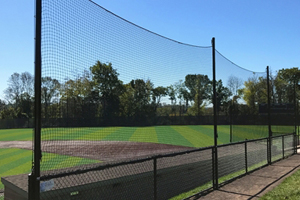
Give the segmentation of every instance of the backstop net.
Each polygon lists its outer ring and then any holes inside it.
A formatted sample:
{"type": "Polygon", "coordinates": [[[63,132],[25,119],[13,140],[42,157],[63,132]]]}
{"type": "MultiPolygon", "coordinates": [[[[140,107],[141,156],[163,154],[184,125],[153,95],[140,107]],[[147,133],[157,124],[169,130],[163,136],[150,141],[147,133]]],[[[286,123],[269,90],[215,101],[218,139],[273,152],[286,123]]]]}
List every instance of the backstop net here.
{"type": "MultiPolygon", "coordinates": [[[[272,133],[273,136],[289,133],[296,133],[296,126],[298,117],[298,96],[297,94],[299,90],[298,87],[298,83],[297,72],[295,72],[295,68],[290,69],[282,69],[276,72],[276,74],[270,73],[270,82],[269,80],[270,88],[270,101],[271,101],[270,105],[270,109],[272,133]]],[[[261,109],[264,112],[265,105],[261,105],[261,109]]]]}
{"type": "MultiPolygon", "coordinates": [[[[52,0],[42,0],[42,66],[41,89],[42,118],[41,145],[42,154],[41,167],[41,199],[63,198],[88,199],[100,196],[104,199],[116,198],[135,199],[144,199],[145,195],[152,199],[166,199],[195,188],[202,184],[211,186],[214,149],[208,146],[214,145],[214,135],[212,55],[212,47],[186,44],[165,37],[138,26],[120,17],[89,0],[66,1],[52,0]],[[192,171],[204,173],[201,179],[192,175],[192,171]]],[[[241,140],[268,137],[267,114],[260,110],[267,101],[267,74],[263,72],[252,72],[235,65],[216,50],[217,78],[216,82],[218,126],[218,145],[241,140]]],[[[279,129],[288,132],[281,124],[274,124],[279,129]]]]}
{"type": "Polygon", "coordinates": [[[126,161],[164,153],[176,152],[194,148],[213,145],[212,114],[211,110],[212,50],[211,46],[204,47],[185,44],[164,37],[140,27],[117,16],[91,1],[85,0],[79,0],[75,1],[43,0],[42,11],[42,131],[41,135],[42,157],[41,165],[42,175],[45,176],[88,168],[99,163],[109,163],[119,161],[126,161]],[[202,124],[208,127],[198,127],[202,124]]]}
{"type": "MultiPolygon", "coordinates": [[[[216,53],[216,74],[217,84],[216,89],[217,93],[218,125],[224,125],[219,128],[218,132],[222,132],[224,129],[227,130],[227,135],[223,134],[224,140],[230,137],[230,142],[234,142],[253,139],[268,137],[268,114],[259,112],[259,104],[267,104],[268,100],[267,91],[267,72],[256,72],[248,70],[239,66],[228,59],[218,51],[216,53]]],[[[223,136],[219,133],[219,137],[223,136]]]]}

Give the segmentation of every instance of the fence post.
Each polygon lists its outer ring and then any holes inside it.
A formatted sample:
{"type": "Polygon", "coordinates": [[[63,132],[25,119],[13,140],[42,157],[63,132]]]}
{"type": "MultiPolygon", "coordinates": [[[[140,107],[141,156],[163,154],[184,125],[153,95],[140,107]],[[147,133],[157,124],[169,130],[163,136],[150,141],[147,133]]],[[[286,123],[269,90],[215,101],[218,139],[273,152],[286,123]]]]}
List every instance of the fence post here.
{"type": "Polygon", "coordinates": [[[271,159],[270,148],[270,143],[269,145],[270,141],[270,137],[268,137],[267,140],[267,161],[269,165],[271,163],[271,159]]]}
{"type": "Polygon", "coordinates": [[[246,175],[248,172],[248,164],[247,151],[247,138],[245,141],[245,167],[246,175]]]}
{"type": "Polygon", "coordinates": [[[297,152],[297,142],[296,135],[294,132],[293,137],[294,150],[294,154],[298,153],[297,152]]]}
{"type": "Polygon", "coordinates": [[[216,169],[215,164],[215,148],[213,147],[211,148],[212,152],[212,179],[213,187],[215,190],[216,182],[216,178],[215,167],[216,169]]]}
{"type": "Polygon", "coordinates": [[[268,132],[269,134],[268,135],[269,137],[268,150],[269,148],[268,153],[269,154],[268,161],[269,166],[271,163],[271,157],[272,153],[271,155],[272,147],[271,149],[272,143],[272,139],[271,122],[271,109],[270,92],[270,85],[269,70],[269,66],[267,66],[267,93],[268,109],[268,132]]]}
{"type": "Polygon", "coordinates": [[[230,114],[229,112],[230,116],[229,114],[230,118],[230,143],[234,142],[232,140],[233,129],[232,131],[233,126],[232,128],[233,124],[233,112],[232,114],[233,110],[232,112],[233,108],[233,98],[231,101],[230,110],[230,114]]]}
{"type": "Polygon", "coordinates": [[[283,159],[285,155],[284,154],[284,147],[285,149],[284,144],[284,135],[282,135],[282,153],[283,159]]]}
{"type": "Polygon", "coordinates": [[[32,173],[31,172],[28,176],[28,199],[34,199],[33,186],[34,188],[34,177],[32,173]]]}
{"type": "Polygon", "coordinates": [[[215,165],[214,168],[215,176],[215,180],[214,189],[218,189],[218,162],[217,139],[218,138],[217,131],[217,105],[216,101],[217,97],[216,92],[216,72],[215,53],[215,39],[213,36],[212,41],[212,56],[213,80],[213,103],[214,121],[214,152],[214,160],[215,165]]]}
{"type": "Polygon", "coordinates": [[[154,171],[153,169],[154,175],[154,200],[157,200],[157,159],[155,156],[153,161],[154,167],[154,171]]]}

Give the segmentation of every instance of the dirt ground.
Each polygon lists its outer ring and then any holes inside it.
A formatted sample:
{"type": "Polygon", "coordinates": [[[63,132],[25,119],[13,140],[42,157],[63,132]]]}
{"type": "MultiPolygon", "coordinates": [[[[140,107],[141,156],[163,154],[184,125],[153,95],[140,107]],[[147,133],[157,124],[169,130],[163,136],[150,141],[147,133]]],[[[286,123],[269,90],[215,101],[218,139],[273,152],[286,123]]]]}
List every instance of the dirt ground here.
{"type": "MultiPolygon", "coordinates": [[[[103,161],[114,161],[118,160],[138,158],[162,154],[182,151],[192,149],[194,148],[187,147],[163,144],[136,142],[110,141],[42,141],[41,145],[43,152],[55,153],[63,155],[76,156],[86,158],[95,159],[103,161]]],[[[18,148],[32,150],[32,141],[0,141],[0,148],[18,148]]]]}

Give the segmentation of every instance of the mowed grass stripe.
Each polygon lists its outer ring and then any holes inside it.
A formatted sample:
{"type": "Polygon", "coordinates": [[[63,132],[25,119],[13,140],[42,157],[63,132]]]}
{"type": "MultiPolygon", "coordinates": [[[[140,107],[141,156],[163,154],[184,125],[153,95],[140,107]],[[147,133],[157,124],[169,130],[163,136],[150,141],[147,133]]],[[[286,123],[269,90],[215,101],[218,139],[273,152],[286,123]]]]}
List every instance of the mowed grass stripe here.
{"type": "Polygon", "coordinates": [[[82,135],[81,137],[75,138],[78,140],[82,140],[95,141],[99,141],[106,137],[108,135],[120,129],[122,127],[109,127],[105,128],[97,128],[92,132],[88,133],[90,134],[82,135]]]}
{"type": "Polygon", "coordinates": [[[7,141],[24,140],[31,140],[32,138],[33,131],[31,128],[30,130],[14,129],[15,130],[9,133],[3,134],[3,132],[0,132],[0,141],[7,141]]]}
{"type": "Polygon", "coordinates": [[[64,133],[66,129],[71,129],[69,128],[42,128],[41,133],[41,139],[44,140],[49,140],[53,138],[56,139],[54,138],[58,135],[60,135],[64,133]]]}
{"type": "Polygon", "coordinates": [[[3,173],[2,172],[2,176],[7,176],[19,174],[28,173],[32,170],[31,169],[32,161],[30,160],[26,162],[24,162],[24,163],[14,167],[3,173]]]}
{"type": "Polygon", "coordinates": [[[266,125],[248,125],[243,128],[245,128],[251,133],[251,137],[253,137],[250,139],[254,139],[268,137],[268,126],[266,125]]]}
{"type": "MultiPolygon", "coordinates": [[[[230,141],[230,127],[226,125],[219,125],[218,127],[217,125],[218,140],[218,144],[222,144],[229,143],[230,141]]],[[[214,126],[210,125],[196,125],[192,126],[188,126],[191,128],[195,130],[199,131],[214,139],[214,126]]]]}
{"type": "Polygon", "coordinates": [[[71,140],[73,136],[74,138],[77,131],[78,132],[80,128],[53,128],[49,129],[42,130],[41,136],[42,134],[42,140],[71,140]]]}
{"type": "Polygon", "coordinates": [[[0,136],[9,135],[17,133],[27,133],[25,132],[32,133],[33,131],[33,129],[23,128],[25,129],[0,129],[0,136]]]}
{"type": "Polygon", "coordinates": [[[0,149],[0,155],[1,157],[0,158],[3,159],[4,158],[3,155],[12,153],[13,155],[15,151],[16,152],[20,152],[18,150],[20,149],[12,148],[3,148],[5,149],[0,149]]]}
{"type": "Polygon", "coordinates": [[[140,127],[139,129],[138,127],[130,138],[129,141],[141,142],[145,142],[158,143],[158,140],[156,132],[155,127],[140,127]]]}
{"type": "Polygon", "coordinates": [[[157,135],[158,142],[162,144],[167,144],[178,145],[183,146],[194,147],[194,145],[179,133],[169,126],[156,126],[155,128],[157,135]]]}
{"type": "Polygon", "coordinates": [[[28,160],[31,160],[32,156],[30,151],[28,156],[28,152],[24,152],[22,157],[13,157],[13,159],[4,161],[0,166],[0,173],[1,175],[7,171],[15,167],[16,166],[18,166],[25,163],[26,162],[28,162],[28,160]]]}
{"type": "Polygon", "coordinates": [[[77,161],[77,166],[83,165],[96,163],[100,163],[102,161],[89,159],[82,158],[78,163],[77,161]]]}
{"type": "MultiPolygon", "coordinates": [[[[44,171],[53,169],[57,169],[58,164],[59,165],[63,168],[70,166],[69,164],[65,166],[62,165],[64,164],[59,164],[66,161],[66,159],[70,158],[71,162],[73,162],[73,164],[80,165],[84,164],[97,163],[101,161],[91,159],[71,156],[62,155],[50,153],[43,153],[43,156],[41,164],[41,170],[44,171]],[[75,163],[71,160],[73,159],[75,162],[75,163]]],[[[76,165],[73,165],[70,167],[74,166],[76,165]]]]}
{"type": "Polygon", "coordinates": [[[293,126],[286,126],[276,125],[272,125],[271,128],[273,132],[288,133],[293,133],[295,131],[295,127],[293,126]]]}
{"type": "Polygon", "coordinates": [[[262,134],[256,133],[261,131],[258,131],[258,127],[254,126],[237,125],[233,125],[233,135],[236,136],[242,140],[248,139],[255,139],[263,137],[260,135],[262,134]]]}
{"type": "Polygon", "coordinates": [[[56,164],[52,165],[52,168],[51,166],[50,170],[55,169],[60,169],[70,167],[76,166],[76,164],[80,161],[81,161],[82,158],[76,157],[63,156],[63,158],[58,160],[57,160],[56,164]]]}
{"type": "Polygon", "coordinates": [[[20,158],[28,156],[32,157],[32,152],[28,150],[27,151],[25,150],[18,149],[18,151],[16,151],[14,155],[9,154],[3,155],[1,156],[0,171],[1,171],[3,167],[4,169],[4,165],[15,162],[20,158]]]}
{"type": "Polygon", "coordinates": [[[43,171],[51,169],[52,165],[57,162],[56,159],[59,159],[57,158],[61,156],[58,154],[48,153],[44,153],[43,151],[42,156],[41,167],[41,171],[43,171]]]}
{"type": "Polygon", "coordinates": [[[113,132],[105,137],[105,138],[102,139],[105,141],[129,141],[129,140],[135,131],[136,129],[136,127],[123,127],[119,129],[118,129],[114,132],[113,132]]]}
{"type": "Polygon", "coordinates": [[[172,126],[173,129],[179,133],[184,137],[191,143],[192,143],[194,147],[200,147],[211,146],[214,144],[214,140],[213,137],[211,137],[199,131],[197,131],[193,129],[188,126],[172,126]]]}
{"type": "MultiPolygon", "coordinates": [[[[0,167],[0,177],[25,173],[29,173],[31,169],[32,151],[28,150],[12,148],[13,149],[0,149],[1,158],[0,167]]],[[[43,153],[41,165],[41,170],[45,171],[46,170],[55,169],[58,167],[73,167],[70,164],[78,165],[83,164],[96,163],[101,161],[89,159],[84,158],[74,157],[50,153],[43,153]],[[61,162],[65,162],[68,158],[74,162],[63,163],[61,162]],[[53,164],[54,163],[58,166],[54,166],[53,164]],[[57,163],[61,163],[60,165],[57,163]]],[[[3,183],[2,185],[0,181],[0,189],[4,188],[3,183]]]]}
{"type": "Polygon", "coordinates": [[[93,134],[94,133],[99,132],[104,128],[87,128],[81,131],[83,132],[80,134],[80,136],[74,138],[74,140],[85,140],[87,135],[93,134]]]}
{"type": "MultiPolygon", "coordinates": [[[[61,129],[57,130],[55,129],[51,130],[52,134],[49,134],[48,139],[51,140],[73,140],[75,138],[80,136],[85,128],[64,128],[66,129],[61,129]]],[[[46,137],[45,138],[46,140],[46,137]]]]}

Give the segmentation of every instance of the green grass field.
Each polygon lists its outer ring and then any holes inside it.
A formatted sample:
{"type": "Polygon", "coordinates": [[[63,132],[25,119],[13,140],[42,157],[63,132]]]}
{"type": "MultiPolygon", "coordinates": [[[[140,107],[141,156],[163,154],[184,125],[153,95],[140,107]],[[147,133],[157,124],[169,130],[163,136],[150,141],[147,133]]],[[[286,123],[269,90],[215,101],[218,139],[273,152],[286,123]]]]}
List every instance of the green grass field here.
{"type": "MultiPolygon", "coordinates": [[[[25,173],[30,173],[32,158],[32,151],[28,150],[12,148],[8,148],[2,149],[0,147],[0,160],[1,158],[0,167],[0,176],[3,177],[7,176],[20,174],[25,173]]],[[[58,169],[64,167],[72,167],[74,163],[74,162],[72,162],[72,166],[66,162],[69,158],[71,158],[70,156],[61,155],[49,153],[45,153],[46,157],[46,158],[50,158],[54,160],[59,160],[60,164],[55,166],[49,165],[47,165],[47,162],[52,162],[48,159],[49,160],[42,160],[45,164],[45,166],[49,166],[48,168],[46,167],[42,170],[47,170],[58,169]]],[[[71,159],[77,163],[77,164],[74,165],[81,165],[83,163],[87,164],[88,163],[96,163],[100,161],[95,160],[76,157],[72,157],[73,158],[71,159]]],[[[3,184],[0,184],[0,189],[3,189],[3,184]]]]}
{"type": "Polygon", "coordinates": [[[288,177],[279,185],[272,190],[270,191],[260,198],[262,200],[280,200],[284,199],[295,200],[299,200],[300,192],[299,183],[300,185],[300,170],[299,170],[294,173],[294,174],[289,177],[288,177]]]}
{"type": "MultiPolygon", "coordinates": [[[[177,145],[191,147],[203,147],[212,146],[214,143],[214,131],[212,125],[190,125],[188,126],[163,126],[141,127],[115,127],[93,128],[48,128],[42,129],[42,140],[73,140],[96,141],[123,141],[146,142],[177,145]]],[[[11,148],[2,150],[0,146],[0,177],[25,173],[29,173],[31,168],[32,151],[28,150],[11,148]]],[[[43,170],[57,169],[61,168],[70,167],[77,165],[100,162],[100,161],[76,157],[72,157],[63,155],[45,153],[42,162],[43,166],[43,170]],[[46,163],[55,163],[55,165],[48,164],[46,163]]],[[[234,126],[233,129],[234,133],[233,137],[233,141],[238,141],[246,139],[254,139],[268,136],[267,135],[267,126],[234,126]]],[[[0,129],[0,141],[32,141],[33,129],[0,129]]],[[[225,125],[223,126],[218,126],[218,144],[225,144],[230,142],[230,127],[225,125]]],[[[276,131],[290,132],[291,127],[285,127],[276,127],[276,131]]],[[[3,189],[3,185],[0,183],[0,189],[3,189]]]]}

